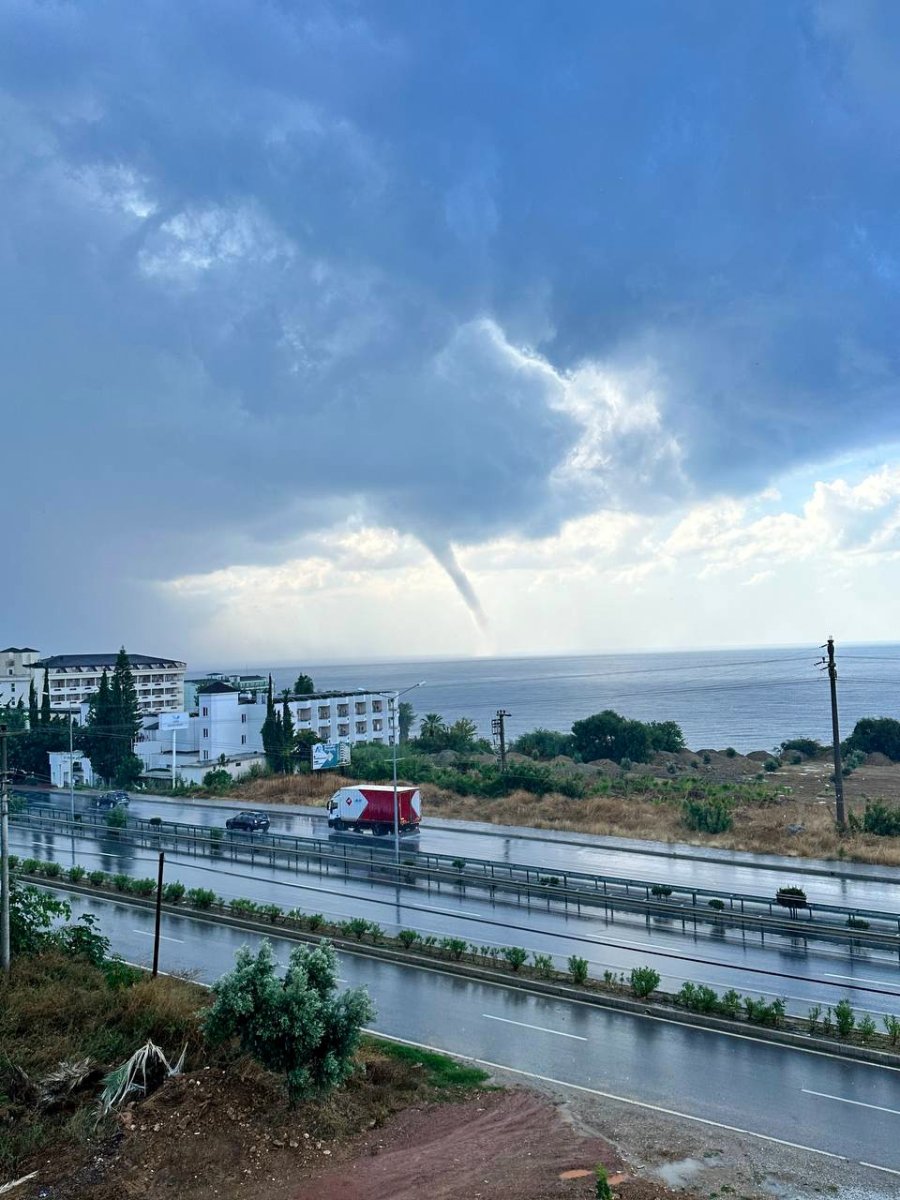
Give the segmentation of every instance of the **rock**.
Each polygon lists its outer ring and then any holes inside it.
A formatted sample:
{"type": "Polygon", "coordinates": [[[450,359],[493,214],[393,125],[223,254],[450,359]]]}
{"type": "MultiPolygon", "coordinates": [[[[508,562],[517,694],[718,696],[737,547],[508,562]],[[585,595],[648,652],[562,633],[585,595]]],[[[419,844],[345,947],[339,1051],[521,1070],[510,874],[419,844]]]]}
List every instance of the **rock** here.
{"type": "Polygon", "coordinates": [[[804,831],[805,827],[803,823],[792,823],[787,826],[787,832],[792,835],[798,834],[804,831]]]}

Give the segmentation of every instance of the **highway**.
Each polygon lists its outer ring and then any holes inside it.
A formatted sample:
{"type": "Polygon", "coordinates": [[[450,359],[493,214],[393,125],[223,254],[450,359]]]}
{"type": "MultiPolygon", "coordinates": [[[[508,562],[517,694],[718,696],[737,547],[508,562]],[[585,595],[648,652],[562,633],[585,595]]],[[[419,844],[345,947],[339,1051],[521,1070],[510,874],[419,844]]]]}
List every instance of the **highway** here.
{"type": "MultiPolygon", "coordinates": [[[[837,864],[715,850],[710,853],[727,861],[711,861],[700,847],[670,847],[663,844],[643,843],[660,853],[648,855],[622,839],[607,839],[586,835],[479,825],[467,829],[462,822],[430,822],[426,813],[420,835],[412,841],[421,851],[536,865],[551,871],[569,869],[730,891],[772,895],[786,883],[799,883],[812,901],[894,910],[900,909],[900,869],[852,863],[837,864]],[[677,848],[679,857],[664,856],[677,848]],[[818,866],[820,874],[805,873],[818,866]]],[[[133,797],[128,812],[139,817],[158,817],[212,827],[222,826],[229,813],[248,806],[233,802],[171,800],[163,796],[133,797]]],[[[256,805],[272,819],[271,831],[307,837],[326,837],[326,818],[315,810],[299,811],[279,805],[256,805]]],[[[30,792],[37,802],[68,810],[70,797],[64,791],[30,792]]],[[[75,793],[76,812],[90,809],[93,800],[87,795],[75,793]]]]}
{"type": "MultiPolygon", "coordinates": [[[[322,914],[335,921],[361,915],[378,922],[387,932],[410,927],[423,934],[460,936],[479,946],[521,945],[531,951],[550,953],[561,968],[572,953],[588,958],[595,977],[608,970],[628,973],[633,966],[651,965],[660,973],[662,989],[676,992],[685,980],[707,983],[722,991],[732,987],[746,994],[785,998],[789,1012],[805,1015],[811,1004],[830,1005],[847,995],[859,1013],[869,1012],[880,1025],[883,1015],[900,1015],[900,960],[891,951],[767,934],[764,938],[723,924],[682,927],[680,921],[592,909],[579,912],[504,902],[494,903],[482,893],[395,886],[367,876],[323,875],[315,868],[296,870],[270,866],[262,857],[253,864],[204,855],[168,851],[166,877],[192,887],[209,887],[227,901],[241,897],[322,914]]],[[[21,857],[45,859],[139,877],[155,877],[157,857],[154,849],[135,847],[100,830],[76,838],[17,826],[14,819],[11,831],[13,852],[21,857]]]]}
{"type": "MultiPolygon", "coordinates": [[[[341,982],[367,985],[379,1009],[374,1031],[516,1072],[523,1083],[535,1078],[690,1120],[873,1167],[873,1183],[894,1190],[900,1171],[900,1072],[811,1051],[780,1047],[734,1035],[696,1029],[668,1021],[612,1012],[577,1003],[528,995],[512,989],[453,978],[444,973],[341,954],[341,982]]],[[[162,968],[173,972],[186,971],[207,984],[230,968],[237,946],[258,941],[253,936],[201,919],[166,915],[163,923],[162,968]]],[[[145,965],[152,949],[152,913],[107,901],[72,896],[76,910],[96,912],[114,950],[130,961],[145,965]]],[[[280,961],[285,962],[291,945],[276,935],[272,938],[280,961]]]]}

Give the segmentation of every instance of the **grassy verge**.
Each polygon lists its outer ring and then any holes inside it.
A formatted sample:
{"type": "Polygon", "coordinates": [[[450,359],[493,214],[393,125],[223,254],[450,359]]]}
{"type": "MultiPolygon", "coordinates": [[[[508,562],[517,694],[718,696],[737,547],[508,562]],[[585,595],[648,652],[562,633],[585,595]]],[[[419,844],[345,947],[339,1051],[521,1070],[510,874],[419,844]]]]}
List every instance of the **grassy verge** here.
{"type": "Polygon", "coordinates": [[[425,1079],[431,1087],[440,1090],[469,1091],[484,1084],[489,1078],[489,1074],[480,1068],[463,1063],[445,1055],[377,1037],[370,1036],[364,1039],[364,1045],[393,1060],[424,1070],[425,1079]]]}

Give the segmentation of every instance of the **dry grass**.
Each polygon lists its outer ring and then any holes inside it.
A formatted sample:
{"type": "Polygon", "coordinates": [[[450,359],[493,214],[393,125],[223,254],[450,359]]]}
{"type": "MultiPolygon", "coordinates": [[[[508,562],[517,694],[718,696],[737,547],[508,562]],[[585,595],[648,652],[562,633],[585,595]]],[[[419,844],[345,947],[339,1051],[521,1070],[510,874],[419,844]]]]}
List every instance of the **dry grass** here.
{"type": "MultiPolygon", "coordinates": [[[[521,790],[499,799],[468,798],[427,784],[422,785],[424,808],[428,815],[482,822],[682,843],[802,857],[849,860],[900,867],[900,840],[859,834],[840,838],[834,826],[834,792],[829,782],[831,763],[820,761],[787,767],[764,777],[765,802],[742,802],[735,807],[734,826],[727,834],[711,835],[690,831],[684,824],[679,803],[666,799],[658,784],[635,784],[635,790],[627,796],[613,793],[574,799],[551,793],[541,798],[521,790]],[[803,825],[799,833],[789,833],[789,826],[803,825]]],[[[288,777],[278,776],[253,781],[236,790],[235,796],[252,803],[320,805],[342,781],[318,773],[288,777]]],[[[849,812],[862,813],[868,800],[882,800],[890,805],[900,805],[900,764],[880,763],[861,767],[844,782],[849,812]]],[[[701,787],[718,782],[740,783],[740,766],[760,767],[742,758],[738,764],[717,754],[712,768],[703,768],[694,776],[701,787]]],[[[754,783],[755,775],[743,776],[744,782],[754,783]]],[[[680,758],[697,760],[690,754],[680,758]]]]}

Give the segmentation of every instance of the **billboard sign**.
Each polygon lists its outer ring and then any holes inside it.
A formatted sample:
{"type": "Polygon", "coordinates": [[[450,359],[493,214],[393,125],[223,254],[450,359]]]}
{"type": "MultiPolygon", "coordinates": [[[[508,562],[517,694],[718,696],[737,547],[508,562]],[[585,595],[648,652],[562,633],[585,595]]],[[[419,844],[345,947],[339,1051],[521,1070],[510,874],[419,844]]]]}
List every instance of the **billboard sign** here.
{"type": "Polygon", "coordinates": [[[311,747],[312,769],[317,770],[334,768],[350,762],[350,743],[342,742],[340,743],[316,743],[311,747]]]}
{"type": "Polygon", "coordinates": [[[179,712],[165,712],[159,714],[159,728],[161,732],[185,729],[189,728],[190,724],[190,718],[189,713],[183,711],[179,712]]]}

